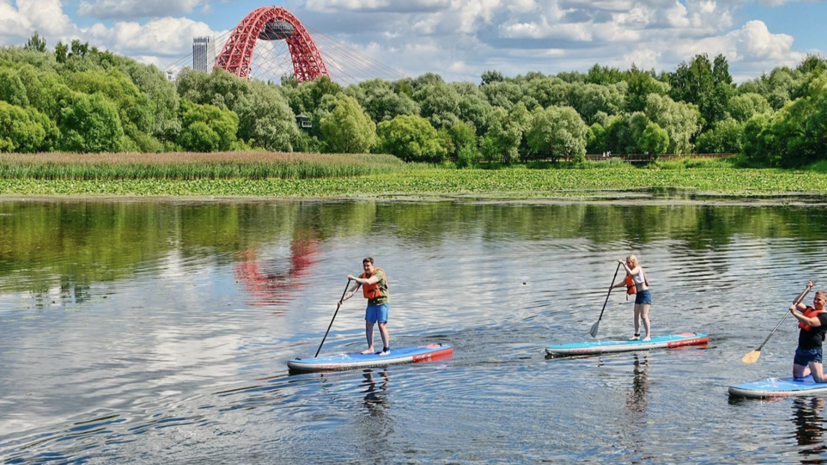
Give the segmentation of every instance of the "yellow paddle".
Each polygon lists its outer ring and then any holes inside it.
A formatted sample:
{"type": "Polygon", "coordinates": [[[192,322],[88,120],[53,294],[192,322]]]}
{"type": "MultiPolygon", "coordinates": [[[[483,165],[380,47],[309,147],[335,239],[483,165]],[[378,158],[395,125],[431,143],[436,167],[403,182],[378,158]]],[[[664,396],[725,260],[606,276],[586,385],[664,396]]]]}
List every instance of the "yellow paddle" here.
{"type": "MultiPolygon", "coordinates": [[[[744,364],[752,364],[756,362],[760,356],[763,347],[774,333],[780,326],[790,313],[788,311],[763,342],[757,349],[746,354],[741,360],[744,364]]],[[[792,305],[798,305],[812,288],[812,287],[808,282],[808,286],[805,289],[796,299],[792,305]]],[[[816,283],[812,282],[813,286],[816,283]]]]}

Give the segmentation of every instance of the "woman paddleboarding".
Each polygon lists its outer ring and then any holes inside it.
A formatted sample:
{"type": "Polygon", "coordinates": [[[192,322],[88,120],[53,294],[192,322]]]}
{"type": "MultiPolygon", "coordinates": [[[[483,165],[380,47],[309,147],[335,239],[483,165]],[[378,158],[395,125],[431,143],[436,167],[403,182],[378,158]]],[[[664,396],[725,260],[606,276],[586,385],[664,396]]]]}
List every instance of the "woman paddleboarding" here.
{"type": "MultiPolygon", "coordinates": [[[[627,277],[631,277],[635,287],[634,322],[635,329],[634,336],[629,340],[640,340],[640,326],[642,321],[645,332],[645,337],[641,340],[649,342],[650,338],[651,326],[649,318],[649,312],[652,301],[652,297],[647,276],[643,268],[639,263],[635,255],[628,255],[625,260],[618,259],[619,264],[623,266],[626,272],[627,277]]],[[[622,281],[613,287],[626,286],[626,282],[622,281]]]]}

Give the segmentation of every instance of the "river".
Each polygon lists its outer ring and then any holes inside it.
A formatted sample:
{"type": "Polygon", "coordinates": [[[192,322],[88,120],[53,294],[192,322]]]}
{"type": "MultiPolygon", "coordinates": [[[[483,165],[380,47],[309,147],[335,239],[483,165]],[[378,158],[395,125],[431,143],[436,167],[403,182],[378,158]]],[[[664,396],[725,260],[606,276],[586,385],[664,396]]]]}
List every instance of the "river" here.
{"type": "MultiPolygon", "coordinates": [[[[680,203],[480,203],[380,201],[227,201],[6,199],[0,209],[0,463],[823,463],[827,457],[824,398],[739,401],[726,395],[729,384],[789,375],[798,332],[790,318],[765,346],[756,365],[741,364],[741,357],[760,345],[810,278],[826,288],[827,212],[823,206],[680,203]],[[350,274],[356,274],[368,255],[389,274],[392,298],[389,327],[392,348],[441,342],[454,346],[453,358],[436,362],[322,374],[288,375],[286,360],[315,354],[350,274]],[[579,358],[546,359],[546,345],[585,341],[600,313],[617,261],[635,252],[650,278],[654,302],[651,313],[654,336],[693,331],[711,335],[707,346],[579,358]]],[[[339,310],[322,354],[364,350],[364,299],[354,297],[339,310]]],[[[627,338],[633,334],[631,302],[618,290],[610,296],[598,338],[627,338]]]]}

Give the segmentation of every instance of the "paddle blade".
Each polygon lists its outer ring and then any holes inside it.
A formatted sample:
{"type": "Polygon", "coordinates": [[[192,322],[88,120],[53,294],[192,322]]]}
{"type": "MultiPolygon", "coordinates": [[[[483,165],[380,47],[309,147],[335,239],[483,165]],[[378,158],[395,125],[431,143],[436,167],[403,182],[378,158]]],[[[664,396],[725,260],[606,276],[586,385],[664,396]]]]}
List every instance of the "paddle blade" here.
{"type": "Polygon", "coordinates": [[[600,321],[598,320],[591,328],[589,332],[592,338],[596,338],[597,334],[598,334],[599,326],[600,321]]]}
{"type": "Polygon", "coordinates": [[[748,353],[743,357],[741,361],[746,364],[752,364],[756,362],[760,356],[761,352],[759,350],[755,350],[748,353]]]}

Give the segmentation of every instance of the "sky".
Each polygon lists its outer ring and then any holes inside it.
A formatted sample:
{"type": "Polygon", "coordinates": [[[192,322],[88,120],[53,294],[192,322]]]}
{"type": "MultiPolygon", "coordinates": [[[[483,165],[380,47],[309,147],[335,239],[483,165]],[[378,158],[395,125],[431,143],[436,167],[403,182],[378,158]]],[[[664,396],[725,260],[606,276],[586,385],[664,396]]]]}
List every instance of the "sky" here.
{"type": "Polygon", "coordinates": [[[192,53],[192,36],[225,36],[252,10],[265,6],[281,6],[291,11],[309,30],[316,31],[407,76],[415,77],[430,71],[439,74],[449,81],[479,82],[482,71],[497,70],[509,77],[533,71],[552,74],[564,71],[585,71],[595,63],[627,70],[633,64],[640,68],[666,72],[702,53],[727,56],[732,76],[740,83],[780,66],[794,66],[809,54],[827,55],[827,36],[821,28],[827,16],[827,0],[444,0],[289,0],[276,5],[246,0],[0,0],[0,45],[23,45],[35,30],[46,39],[50,49],[61,39],[65,44],[75,39],[166,69],[192,53]]]}

